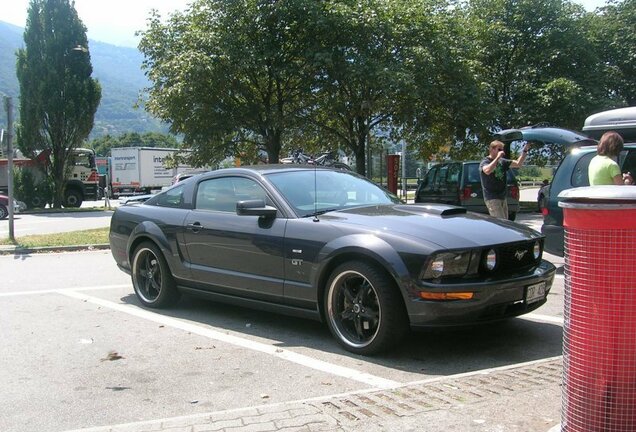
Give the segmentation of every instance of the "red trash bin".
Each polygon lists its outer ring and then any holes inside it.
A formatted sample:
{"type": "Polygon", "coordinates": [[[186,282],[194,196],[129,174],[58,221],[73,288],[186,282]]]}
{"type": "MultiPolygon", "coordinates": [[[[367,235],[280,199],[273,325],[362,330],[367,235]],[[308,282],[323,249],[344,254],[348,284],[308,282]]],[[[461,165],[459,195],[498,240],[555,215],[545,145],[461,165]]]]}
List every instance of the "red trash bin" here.
{"type": "Polygon", "coordinates": [[[566,190],[558,196],[563,199],[559,204],[564,210],[565,244],[565,287],[563,360],[564,368],[561,430],[565,432],[636,432],[636,186],[597,186],[566,190]]]}

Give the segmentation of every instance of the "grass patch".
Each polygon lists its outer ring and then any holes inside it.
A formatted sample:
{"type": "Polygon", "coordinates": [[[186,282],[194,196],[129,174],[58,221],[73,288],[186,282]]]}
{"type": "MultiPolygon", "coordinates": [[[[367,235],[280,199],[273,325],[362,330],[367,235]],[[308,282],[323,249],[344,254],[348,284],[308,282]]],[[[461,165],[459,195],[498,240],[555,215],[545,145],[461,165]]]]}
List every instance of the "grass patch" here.
{"type": "MultiPolygon", "coordinates": [[[[16,238],[16,246],[26,248],[58,246],[90,245],[93,244],[104,244],[108,243],[108,239],[109,227],[93,229],[69,232],[34,235],[30,235],[16,238]]],[[[8,238],[0,239],[0,245],[14,245],[8,238]]]]}
{"type": "Polygon", "coordinates": [[[25,210],[19,213],[22,214],[39,214],[62,213],[79,213],[101,211],[112,211],[112,207],[111,209],[99,206],[101,207],[70,208],[34,208],[25,210]]]}

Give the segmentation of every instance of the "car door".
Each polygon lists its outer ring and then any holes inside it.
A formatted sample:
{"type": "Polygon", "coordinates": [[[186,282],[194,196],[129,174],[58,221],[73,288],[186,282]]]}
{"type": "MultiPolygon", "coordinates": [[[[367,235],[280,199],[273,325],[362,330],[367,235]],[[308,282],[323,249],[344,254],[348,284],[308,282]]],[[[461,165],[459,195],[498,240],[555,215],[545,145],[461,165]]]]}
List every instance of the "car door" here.
{"type": "Polygon", "coordinates": [[[185,242],[193,279],[200,284],[202,288],[222,293],[278,302],[282,301],[284,275],[283,246],[286,218],[265,218],[249,215],[237,215],[236,206],[237,201],[260,199],[269,200],[268,195],[263,187],[253,179],[239,176],[229,176],[203,180],[198,184],[195,199],[194,208],[188,215],[185,222],[185,242]]]}
{"type": "Polygon", "coordinates": [[[461,203],[459,199],[460,195],[459,185],[460,181],[462,165],[461,163],[451,163],[447,165],[446,174],[440,183],[440,193],[439,202],[441,203],[453,205],[458,205],[461,203]]]}
{"type": "Polygon", "coordinates": [[[460,191],[461,195],[461,205],[470,211],[483,213],[487,213],[487,209],[484,202],[482,186],[481,183],[479,162],[471,162],[463,164],[462,190],[460,191]]]}
{"type": "Polygon", "coordinates": [[[416,194],[416,203],[422,203],[431,202],[432,197],[435,183],[435,179],[439,169],[439,165],[431,167],[422,180],[418,187],[416,194]]]}
{"type": "Polygon", "coordinates": [[[443,191],[446,187],[446,179],[448,168],[448,164],[439,164],[441,165],[436,165],[431,168],[425,177],[418,193],[418,202],[423,203],[445,203],[445,199],[443,191]]]}

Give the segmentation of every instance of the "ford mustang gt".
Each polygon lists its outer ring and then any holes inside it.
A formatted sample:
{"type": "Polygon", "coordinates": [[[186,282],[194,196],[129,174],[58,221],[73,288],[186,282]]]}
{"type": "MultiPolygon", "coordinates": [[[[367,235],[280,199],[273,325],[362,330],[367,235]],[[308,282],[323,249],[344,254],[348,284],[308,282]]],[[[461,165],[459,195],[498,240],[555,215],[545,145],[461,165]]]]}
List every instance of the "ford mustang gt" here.
{"type": "Polygon", "coordinates": [[[140,204],[118,207],[111,220],[110,247],[118,266],[131,275],[135,294],[144,307],[159,308],[173,305],[182,293],[201,295],[220,301],[325,321],[334,337],[345,349],[358,354],[374,354],[395,345],[412,328],[476,323],[517,316],[532,311],[545,303],[555,275],[555,266],[542,259],[544,237],[540,233],[520,225],[446,205],[406,205],[384,189],[351,171],[301,166],[262,165],[213,171],[185,180],[140,204]]]}

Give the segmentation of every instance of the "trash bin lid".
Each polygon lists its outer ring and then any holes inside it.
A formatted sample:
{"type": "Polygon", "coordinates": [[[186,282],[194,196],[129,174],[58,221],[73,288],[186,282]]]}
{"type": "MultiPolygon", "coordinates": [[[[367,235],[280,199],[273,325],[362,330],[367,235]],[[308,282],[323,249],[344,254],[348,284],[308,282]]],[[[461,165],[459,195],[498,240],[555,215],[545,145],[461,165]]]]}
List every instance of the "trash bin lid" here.
{"type": "Polygon", "coordinates": [[[558,194],[560,200],[559,207],[569,208],[574,207],[579,208],[586,205],[599,205],[605,208],[616,206],[623,208],[636,208],[636,187],[632,186],[610,185],[602,186],[590,186],[567,189],[558,194]]]}

